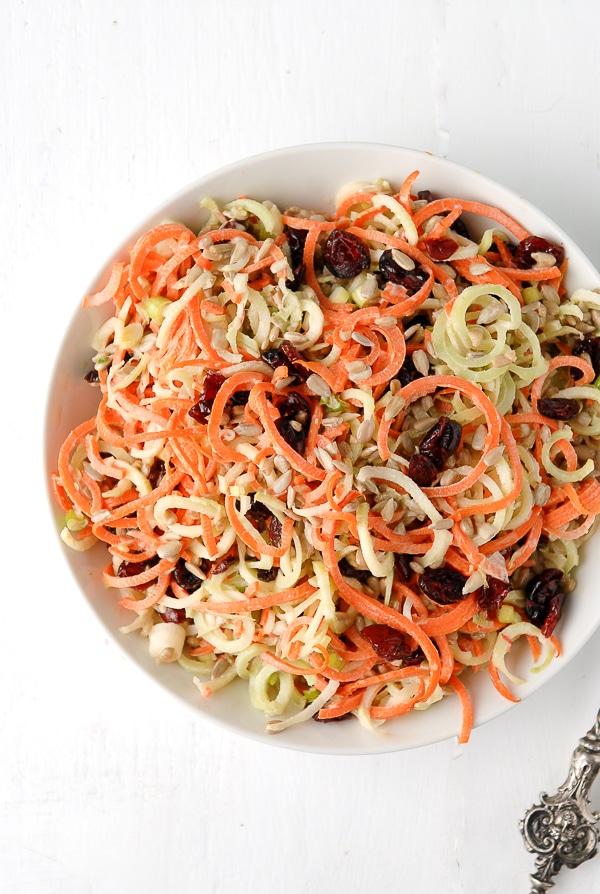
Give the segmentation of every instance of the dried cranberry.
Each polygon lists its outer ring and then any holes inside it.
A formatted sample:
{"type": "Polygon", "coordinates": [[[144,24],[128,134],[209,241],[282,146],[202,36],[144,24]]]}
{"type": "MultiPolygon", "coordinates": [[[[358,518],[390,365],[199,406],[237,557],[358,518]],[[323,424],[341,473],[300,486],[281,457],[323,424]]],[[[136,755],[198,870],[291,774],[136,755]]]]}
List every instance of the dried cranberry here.
{"type": "Polygon", "coordinates": [[[257,528],[261,522],[266,522],[271,515],[271,513],[263,503],[255,500],[253,495],[251,495],[251,506],[245,514],[245,517],[253,523],[257,528]]]}
{"type": "Polygon", "coordinates": [[[290,254],[293,279],[286,282],[287,287],[293,290],[297,290],[301,286],[305,273],[305,265],[303,261],[304,252],[304,248],[308,230],[303,230],[288,228],[286,233],[290,254]]]}
{"type": "Polygon", "coordinates": [[[203,383],[202,396],[205,400],[212,401],[214,400],[220,388],[225,381],[225,377],[221,374],[212,370],[208,370],[203,383]]]}
{"type": "Polygon", "coordinates": [[[179,559],[172,572],[175,582],[184,590],[189,593],[193,593],[201,586],[203,582],[202,578],[190,571],[187,567],[184,559],[179,559]]]}
{"type": "Polygon", "coordinates": [[[470,235],[469,230],[461,215],[459,216],[450,227],[455,233],[461,237],[466,239],[470,239],[470,235]]]}
{"type": "MultiPolygon", "coordinates": [[[[589,355],[591,364],[596,374],[600,374],[600,337],[589,334],[584,336],[581,340],[577,342],[573,348],[573,355],[580,356],[585,353],[589,355]]],[[[573,370],[573,377],[577,373],[577,378],[581,377],[580,370],[573,370]]]]}
{"type": "Polygon", "coordinates": [[[349,712],[338,716],[332,717],[320,717],[318,712],[311,718],[315,721],[323,723],[337,722],[346,720],[354,716],[349,712]]]}
{"type": "Polygon", "coordinates": [[[528,584],[525,591],[525,612],[530,621],[535,625],[541,628],[544,635],[550,636],[560,616],[565,594],[561,592],[562,572],[558,569],[549,568],[544,570],[534,577],[528,584]]]}
{"type": "Polygon", "coordinates": [[[413,294],[419,290],[427,280],[428,276],[426,272],[420,268],[416,268],[413,270],[406,270],[397,263],[394,258],[391,250],[385,250],[380,257],[379,262],[379,271],[385,281],[402,286],[406,289],[409,295],[413,294]]]}
{"type": "Polygon", "coordinates": [[[287,288],[293,291],[299,290],[305,277],[306,267],[303,263],[292,269],[292,278],[286,280],[286,284],[287,288]]]}
{"type": "Polygon", "coordinates": [[[281,366],[288,366],[287,358],[281,350],[276,348],[266,350],[261,356],[261,359],[274,369],[276,369],[281,366]]]}
{"type": "Polygon", "coordinates": [[[402,632],[383,624],[374,624],[366,627],[362,630],[362,635],[371,645],[378,656],[388,662],[399,661],[407,665],[419,663],[422,659],[421,650],[413,647],[407,638],[402,632]]]}
{"type": "Polygon", "coordinates": [[[433,261],[446,261],[457,250],[458,246],[455,240],[448,238],[443,238],[435,239],[431,238],[424,240],[425,247],[430,257],[433,261]]]}
{"type": "Polygon", "coordinates": [[[566,596],[564,592],[560,592],[551,598],[546,616],[541,629],[542,634],[547,637],[551,636],[557,623],[560,618],[562,613],[562,609],[566,596]]]}
{"type": "Polygon", "coordinates": [[[203,424],[207,423],[212,409],[213,402],[221,386],[225,381],[225,377],[221,374],[213,370],[208,370],[205,377],[198,401],[188,410],[188,415],[196,421],[203,424]]]}
{"type": "Polygon", "coordinates": [[[309,423],[311,414],[311,406],[305,398],[297,392],[291,390],[282,400],[277,403],[277,408],[280,413],[280,415],[294,419],[299,422],[304,426],[309,423]]]}
{"type": "Polygon", "coordinates": [[[303,230],[292,228],[286,228],[285,232],[290,252],[292,267],[297,267],[303,262],[304,252],[304,248],[308,232],[307,230],[303,230]]]}
{"type": "Polygon", "coordinates": [[[162,619],[164,622],[180,624],[185,623],[187,619],[186,613],[184,609],[178,609],[170,607],[166,607],[162,614],[162,619]]]}
{"type": "Polygon", "coordinates": [[[398,374],[398,378],[403,387],[423,376],[416,368],[410,354],[407,354],[404,362],[398,374]]]}
{"type": "Polygon", "coordinates": [[[228,553],[219,560],[213,563],[210,568],[209,573],[211,575],[220,574],[227,570],[237,559],[237,552],[234,546],[228,553]]]}
{"type": "Polygon", "coordinates": [[[201,398],[188,411],[188,415],[196,421],[203,424],[207,423],[212,409],[213,402],[205,400],[201,398]]]}
{"type": "Polygon", "coordinates": [[[483,610],[498,610],[501,606],[504,600],[510,591],[510,584],[499,580],[490,576],[487,581],[487,586],[481,588],[478,592],[478,607],[483,610]]]}
{"type": "MultiPolygon", "coordinates": [[[[158,563],[159,559],[156,556],[149,559],[138,562],[132,562],[126,560],[122,561],[117,571],[117,577],[122,578],[132,577],[141,574],[158,563]]],[[[146,589],[156,581],[152,580],[151,581],[137,585],[136,589],[146,589]]]]}
{"type": "Polygon", "coordinates": [[[288,370],[288,375],[294,375],[301,379],[306,379],[310,373],[297,363],[303,359],[301,355],[295,347],[291,343],[284,340],[280,344],[278,348],[273,348],[268,350],[263,353],[261,359],[274,369],[284,365],[288,370]]]}
{"type": "Polygon", "coordinates": [[[434,465],[438,471],[442,469],[445,462],[458,448],[462,434],[462,428],[460,424],[451,420],[443,415],[425,436],[420,445],[420,454],[427,457],[434,465]]]}
{"type": "Polygon", "coordinates": [[[269,539],[272,545],[276,547],[281,547],[283,526],[281,521],[274,515],[272,515],[267,522],[267,527],[269,539]]]}
{"type": "Polygon", "coordinates": [[[417,198],[428,203],[433,201],[433,196],[429,188],[424,190],[419,190],[417,194],[417,198]]]}
{"type": "Polygon", "coordinates": [[[542,571],[530,580],[525,589],[525,595],[527,600],[541,606],[546,606],[549,602],[560,590],[560,586],[562,579],[562,573],[559,569],[549,568],[542,571]]]}
{"type": "Polygon", "coordinates": [[[260,581],[266,582],[270,582],[274,580],[277,576],[279,568],[275,567],[269,569],[258,569],[257,576],[260,581]]]}
{"type": "Polygon", "coordinates": [[[301,426],[299,431],[295,426],[300,424],[287,417],[283,416],[275,420],[275,424],[280,434],[286,442],[296,453],[303,454],[306,444],[306,431],[301,426]]]}
{"type": "Polygon", "coordinates": [[[100,379],[98,370],[94,367],[88,371],[84,377],[84,379],[87,383],[95,385],[100,383],[100,379]]]}
{"type": "Polygon", "coordinates": [[[436,464],[426,455],[414,453],[410,460],[408,470],[408,476],[420,487],[430,487],[434,482],[437,472],[436,464]]]}
{"type": "Polygon", "coordinates": [[[546,253],[554,256],[556,265],[560,266],[563,263],[565,254],[562,247],[543,238],[535,236],[529,236],[519,242],[516,248],[514,256],[514,260],[517,267],[523,269],[533,268],[535,261],[532,256],[533,253],[546,253]]]}
{"type": "Polygon", "coordinates": [[[568,420],[577,416],[580,412],[580,406],[577,400],[564,398],[546,398],[538,400],[537,407],[540,414],[548,418],[559,420],[568,420]]]}
{"type": "Polygon", "coordinates": [[[410,563],[410,559],[408,555],[399,553],[394,553],[394,568],[396,575],[401,581],[401,582],[406,584],[410,580],[411,574],[410,563]]]}
{"type": "Polygon", "coordinates": [[[228,402],[233,406],[243,406],[247,405],[249,398],[249,391],[242,390],[234,392],[228,402]]]}
{"type": "Polygon", "coordinates": [[[150,484],[153,489],[159,485],[165,474],[166,469],[165,464],[161,459],[155,458],[149,472],[147,477],[150,484]]]}
{"type": "Polygon", "coordinates": [[[418,577],[418,584],[423,593],[436,603],[442,605],[446,605],[459,602],[467,598],[463,593],[463,589],[466,583],[466,578],[454,568],[428,568],[418,577]]]}
{"type": "Polygon", "coordinates": [[[359,569],[350,564],[345,558],[342,558],[339,563],[339,571],[346,577],[356,579],[362,583],[366,583],[371,575],[370,569],[359,569]]]}
{"type": "Polygon", "coordinates": [[[356,276],[363,270],[370,268],[370,254],[368,249],[358,237],[343,230],[334,229],[326,240],[323,251],[324,264],[336,277],[347,278],[356,276]]]}

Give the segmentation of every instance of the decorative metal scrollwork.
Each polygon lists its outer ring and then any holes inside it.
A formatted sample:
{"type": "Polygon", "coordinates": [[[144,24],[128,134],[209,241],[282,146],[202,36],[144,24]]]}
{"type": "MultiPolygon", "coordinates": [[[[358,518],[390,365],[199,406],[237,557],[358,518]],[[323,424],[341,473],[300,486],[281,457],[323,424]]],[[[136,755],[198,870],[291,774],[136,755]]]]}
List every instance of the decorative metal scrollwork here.
{"type": "Polygon", "coordinates": [[[600,814],[589,811],[589,791],[600,769],[600,711],[594,725],[580,741],[572,756],[568,777],[554,795],[541,794],[541,803],[530,808],[519,825],[527,850],[537,854],[535,873],[530,876],[532,884],[531,894],[542,894],[554,885],[553,879],[563,866],[574,868],[597,854],[598,834],[595,825],[600,819],[600,814]]]}

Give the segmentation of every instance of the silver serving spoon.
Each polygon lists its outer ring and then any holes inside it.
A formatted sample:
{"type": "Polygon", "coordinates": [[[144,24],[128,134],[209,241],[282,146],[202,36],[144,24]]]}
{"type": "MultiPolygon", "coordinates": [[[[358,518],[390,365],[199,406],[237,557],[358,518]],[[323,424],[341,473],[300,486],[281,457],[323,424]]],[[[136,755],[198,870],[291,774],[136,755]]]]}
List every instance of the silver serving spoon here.
{"type": "Polygon", "coordinates": [[[536,872],[530,876],[532,885],[531,894],[542,894],[554,885],[553,877],[557,875],[562,867],[575,868],[597,854],[598,832],[595,826],[600,819],[600,813],[594,813],[589,808],[589,791],[600,769],[600,710],[594,726],[582,737],[573,753],[567,778],[554,795],[540,794],[541,803],[530,807],[519,825],[527,850],[536,854],[536,872]]]}

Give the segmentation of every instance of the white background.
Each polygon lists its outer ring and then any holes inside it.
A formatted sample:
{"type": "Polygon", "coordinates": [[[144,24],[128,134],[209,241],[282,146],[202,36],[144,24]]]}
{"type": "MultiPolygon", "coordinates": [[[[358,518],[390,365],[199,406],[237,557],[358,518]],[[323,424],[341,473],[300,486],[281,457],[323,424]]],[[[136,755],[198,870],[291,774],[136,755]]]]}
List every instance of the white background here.
{"type": "MultiPolygon", "coordinates": [[[[571,750],[594,720],[600,703],[599,634],[563,672],[524,704],[474,733],[466,748],[449,741],[419,750],[374,757],[331,757],[299,754],[240,740],[193,717],[128,665],[92,617],[68,575],[47,509],[42,469],[42,432],[47,379],[66,323],[104,259],[155,205],[191,180],[237,158],[286,145],[336,140],[385,142],[429,151],[477,169],[521,193],[558,221],[600,267],[600,106],[598,102],[600,7],[595,0],[505,0],[501,4],[474,0],[363,0],[63,1],[3,0],[0,34],[0,288],[2,336],[2,554],[0,645],[0,890],[9,894],[147,894],[201,890],[212,894],[336,892],[499,894],[526,892],[533,861],[522,845],[517,821],[542,790],[552,791],[564,780],[571,750]]],[[[600,892],[599,859],[560,876],[556,891],[600,892]]]]}

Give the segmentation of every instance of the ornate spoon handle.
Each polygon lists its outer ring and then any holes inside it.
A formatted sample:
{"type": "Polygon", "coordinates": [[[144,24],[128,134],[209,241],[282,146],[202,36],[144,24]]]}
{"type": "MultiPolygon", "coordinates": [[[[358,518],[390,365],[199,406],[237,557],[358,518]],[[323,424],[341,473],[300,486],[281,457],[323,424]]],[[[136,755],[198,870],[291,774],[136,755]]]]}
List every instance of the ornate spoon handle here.
{"type": "Polygon", "coordinates": [[[600,710],[594,726],[582,737],[573,753],[567,778],[554,795],[540,794],[541,803],[530,807],[519,825],[527,849],[536,855],[536,871],[530,878],[532,883],[531,894],[543,894],[554,885],[553,877],[557,875],[562,867],[575,868],[595,855],[597,851],[598,835],[595,825],[600,819],[600,815],[589,810],[589,791],[600,769],[600,710]]]}

